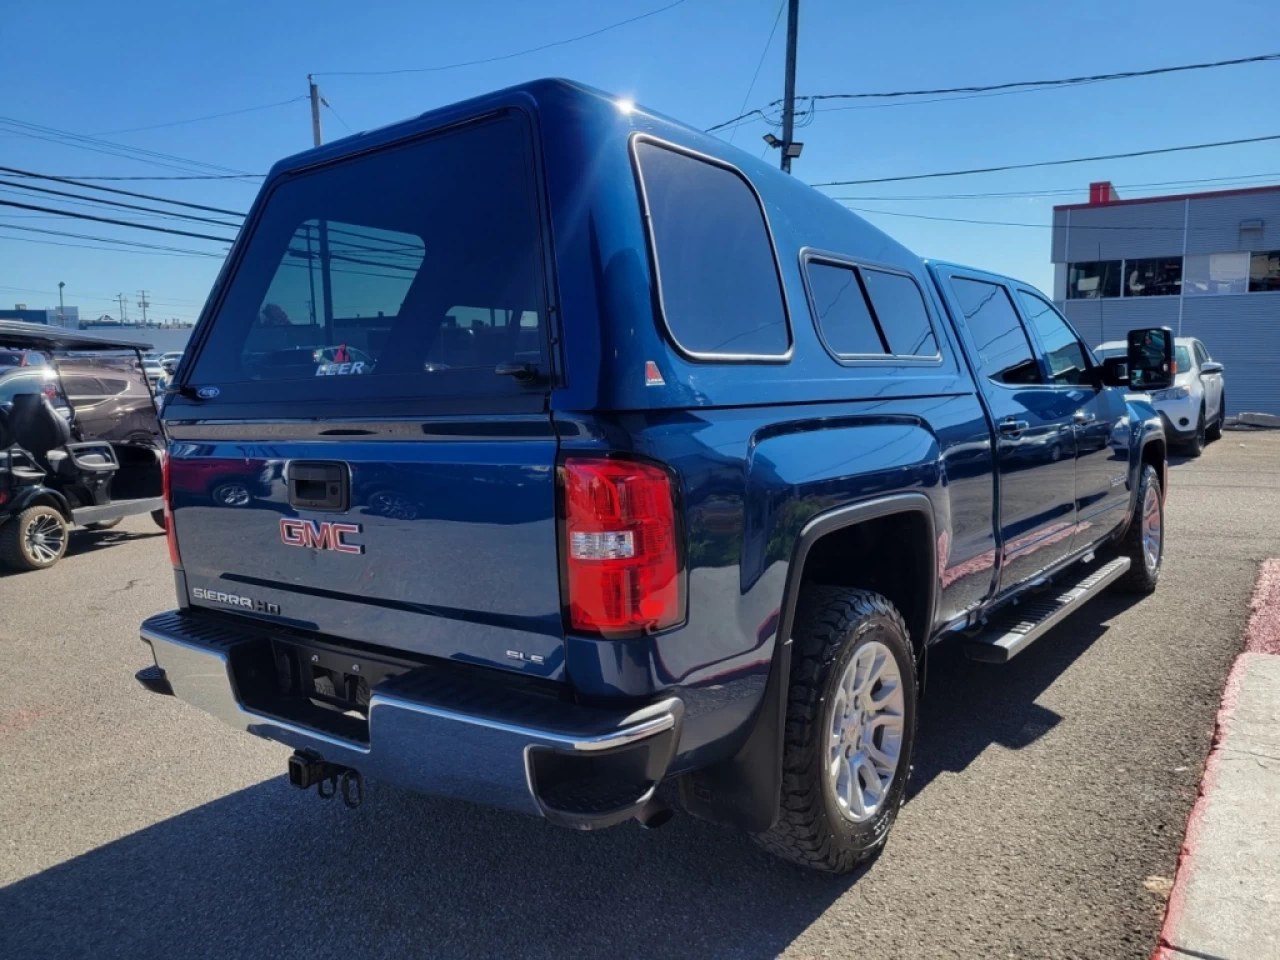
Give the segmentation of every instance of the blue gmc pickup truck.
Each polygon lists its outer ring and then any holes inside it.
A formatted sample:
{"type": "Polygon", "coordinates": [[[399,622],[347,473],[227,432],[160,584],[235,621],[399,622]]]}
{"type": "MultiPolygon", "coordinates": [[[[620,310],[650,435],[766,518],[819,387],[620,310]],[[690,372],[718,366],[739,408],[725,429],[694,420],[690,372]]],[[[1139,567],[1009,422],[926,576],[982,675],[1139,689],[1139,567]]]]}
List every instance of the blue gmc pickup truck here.
{"type": "Polygon", "coordinates": [[[819,870],[848,871],[883,847],[909,777],[925,660],[932,645],[952,640],[982,660],[1005,662],[1111,583],[1152,591],[1162,560],[1166,443],[1157,414],[1131,384],[1151,389],[1169,380],[1173,345],[1166,328],[1130,332],[1128,356],[1099,363],[1052,304],[1030,285],[963,266],[925,261],[819,192],[712,137],[594,90],[552,79],[505,90],[303,153],[273,168],[223,269],[165,402],[167,531],[179,606],[142,624],[155,661],[138,679],[256,735],[291,746],[290,782],[359,804],[364,775],[589,830],[635,819],[653,827],[671,816],[670,806],[753,833],[768,850],[819,870]]]}

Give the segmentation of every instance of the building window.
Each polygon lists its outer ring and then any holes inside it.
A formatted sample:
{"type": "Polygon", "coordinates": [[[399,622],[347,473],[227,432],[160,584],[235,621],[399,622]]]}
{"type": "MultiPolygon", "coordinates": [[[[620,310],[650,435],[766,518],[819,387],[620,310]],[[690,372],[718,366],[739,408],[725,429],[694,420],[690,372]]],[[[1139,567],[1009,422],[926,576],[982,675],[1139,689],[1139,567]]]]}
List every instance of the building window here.
{"type": "Polygon", "coordinates": [[[1119,297],[1121,293],[1121,260],[1075,263],[1069,265],[1068,299],[1087,299],[1105,297],[1119,297]]]}
{"type": "Polygon", "coordinates": [[[1243,293],[1249,289],[1250,253],[1243,252],[1205,255],[1190,255],[1185,258],[1183,270],[1183,291],[1186,296],[1198,296],[1243,293]]]}
{"type": "Polygon", "coordinates": [[[1182,278],[1182,257],[1163,257],[1146,259],[1126,260],[1124,265],[1126,282],[1124,295],[1128,297],[1163,296],[1176,296],[1180,293],[1182,278]]]}
{"type": "Polygon", "coordinates": [[[1250,292],[1280,291],[1280,250],[1252,253],[1250,267],[1248,288],[1250,292]]]}

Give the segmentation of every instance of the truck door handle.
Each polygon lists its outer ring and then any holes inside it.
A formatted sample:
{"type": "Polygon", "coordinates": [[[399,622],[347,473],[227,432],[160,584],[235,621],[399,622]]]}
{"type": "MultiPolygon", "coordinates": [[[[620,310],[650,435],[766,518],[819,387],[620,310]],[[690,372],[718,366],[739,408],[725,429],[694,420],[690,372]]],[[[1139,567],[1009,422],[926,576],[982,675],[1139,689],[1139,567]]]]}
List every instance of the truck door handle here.
{"type": "Polygon", "coordinates": [[[1083,410],[1076,410],[1073,415],[1074,422],[1078,425],[1087,425],[1096,422],[1097,417],[1088,413],[1083,410]]]}
{"type": "Polygon", "coordinates": [[[1018,434],[1030,428],[1029,422],[1024,420],[1019,420],[1009,417],[999,422],[998,427],[999,431],[1004,434],[1018,434]]]}

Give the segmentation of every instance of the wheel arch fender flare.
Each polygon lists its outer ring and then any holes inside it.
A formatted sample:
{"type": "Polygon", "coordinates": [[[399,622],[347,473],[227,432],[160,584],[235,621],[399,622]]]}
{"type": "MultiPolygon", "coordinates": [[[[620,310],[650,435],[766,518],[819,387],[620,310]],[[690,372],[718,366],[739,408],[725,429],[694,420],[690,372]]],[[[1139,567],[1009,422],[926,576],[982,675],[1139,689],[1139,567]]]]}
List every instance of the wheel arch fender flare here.
{"type": "MultiPolygon", "coordinates": [[[[680,778],[681,802],[690,813],[712,822],[752,832],[766,832],[777,820],[781,791],[782,762],[792,649],[791,637],[806,559],[813,546],[823,537],[847,527],[896,514],[922,513],[929,535],[929,581],[926,594],[926,623],[931,625],[937,601],[937,546],[934,507],[924,493],[908,492],[883,496],[832,508],[811,518],[796,537],[786,578],[772,661],[766,685],[749,734],[735,755],[680,778]]],[[[927,646],[927,636],[922,638],[921,651],[927,646]]]]}
{"type": "Polygon", "coordinates": [[[68,524],[72,523],[72,509],[64,495],[57,491],[42,485],[37,485],[24,489],[12,502],[9,512],[16,514],[32,506],[45,505],[57,510],[68,524]]]}

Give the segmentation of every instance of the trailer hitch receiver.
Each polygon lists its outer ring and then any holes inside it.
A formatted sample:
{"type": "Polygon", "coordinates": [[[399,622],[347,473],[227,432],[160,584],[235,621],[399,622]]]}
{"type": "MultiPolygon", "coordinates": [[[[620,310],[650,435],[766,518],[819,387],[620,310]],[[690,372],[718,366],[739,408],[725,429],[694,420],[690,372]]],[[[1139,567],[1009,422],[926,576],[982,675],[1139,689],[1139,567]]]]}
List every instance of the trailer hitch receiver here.
{"type": "Polygon", "coordinates": [[[329,762],[311,751],[297,751],[288,759],[288,774],[290,785],[305,790],[315,786],[318,794],[322,799],[329,800],[340,792],[345,806],[354,809],[363,803],[363,782],[361,774],[353,768],[329,762]]]}

